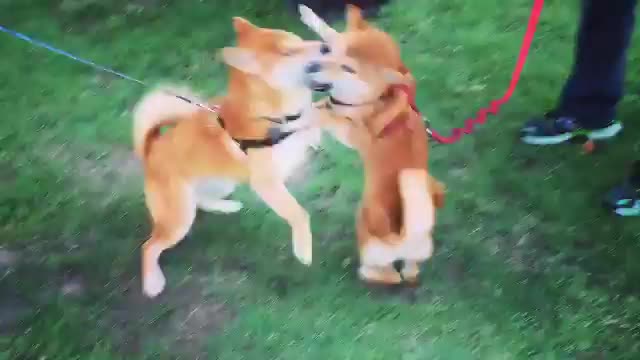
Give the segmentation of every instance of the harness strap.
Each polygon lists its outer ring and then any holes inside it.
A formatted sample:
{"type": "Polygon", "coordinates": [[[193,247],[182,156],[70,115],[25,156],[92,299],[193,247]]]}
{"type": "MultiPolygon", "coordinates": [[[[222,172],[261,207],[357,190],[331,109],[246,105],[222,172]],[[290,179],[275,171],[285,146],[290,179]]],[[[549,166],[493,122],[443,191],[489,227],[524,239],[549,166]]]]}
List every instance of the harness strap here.
{"type": "Polygon", "coordinates": [[[303,112],[299,112],[299,113],[291,115],[288,115],[284,116],[284,121],[283,123],[282,118],[277,118],[265,116],[259,118],[267,120],[271,122],[281,124],[290,122],[295,121],[301,118],[303,112]]]}
{"type": "MultiPolygon", "coordinates": [[[[288,131],[284,132],[277,128],[270,128],[268,133],[268,137],[264,139],[239,139],[231,137],[234,142],[236,142],[242,151],[246,153],[248,149],[253,148],[260,148],[271,147],[278,144],[283,141],[291,135],[295,133],[295,131],[288,131]]],[[[222,129],[226,129],[224,120],[218,113],[218,121],[222,129]]],[[[295,121],[301,117],[301,112],[300,114],[292,115],[285,117],[285,119],[294,118],[295,121]]]]}

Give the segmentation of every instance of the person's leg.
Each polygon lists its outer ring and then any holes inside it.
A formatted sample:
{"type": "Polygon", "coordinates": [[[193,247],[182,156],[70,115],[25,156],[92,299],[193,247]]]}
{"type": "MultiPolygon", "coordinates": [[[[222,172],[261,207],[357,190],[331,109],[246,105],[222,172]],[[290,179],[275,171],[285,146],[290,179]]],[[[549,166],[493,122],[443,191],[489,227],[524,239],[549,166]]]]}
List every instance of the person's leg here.
{"type": "Polygon", "coordinates": [[[634,25],[636,0],[583,0],[581,21],[577,41],[574,64],[572,72],[565,85],[556,108],[543,118],[533,118],[523,128],[521,134],[522,140],[527,143],[539,145],[558,144],[569,140],[577,135],[584,135],[597,140],[615,136],[621,129],[620,123],[614,121],[616,106],[622,97],[626,57],[634,25]]]}

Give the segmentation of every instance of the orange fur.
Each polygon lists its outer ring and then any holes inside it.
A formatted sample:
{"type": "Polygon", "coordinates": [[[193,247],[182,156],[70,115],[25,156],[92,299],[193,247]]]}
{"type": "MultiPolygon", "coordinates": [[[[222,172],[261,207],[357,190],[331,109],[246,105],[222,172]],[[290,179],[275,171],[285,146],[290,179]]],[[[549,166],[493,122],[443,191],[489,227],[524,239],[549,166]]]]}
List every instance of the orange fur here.
{"type": "MultiPolygon", "coordinates": [[[[165,279],[158,261],[162,252],[174,246],[184,238],[194,221],[197,209],[227,213],[238,211],[243,206],[239,202],[225,199],[233,190],[236,184],[249,183],[258,196],[292,227],[293,251],[300,261],[306,264],[311,263],[311,234],[308,214],[289,193],[283,182],[304,157],[305,150],[319,140],[318,129],[302,128],[277,146],[251,149],[244,153],[233,139],[265,139],[274,124],[260,117],[265,116],[283,116],[301,110],[312,110],[311,90],[297,83],[282,85],[288,78],[282,76],[279,68],[302,69],[318,52],[320,42],[304,42],[295,35],[279,30],[260,28],[241,18],[234,18],[233,22],[237,37],[238,48],[225,48],[222,55],[230,66],[228,94],[214,100],[221,107],[219,115],[208,112],[176,98],[160,89],[147,94],[137,105],[134,114],[134,148],[143,161],[145,178],[144,186],[146,201],[152,220],[152,231],[142,250],[142,276],[144,293],[151,297],[158,295],[165,287],[165,279]],[[164,126],[170,127],[163,135],[159,129],[164,126]]],[[[169,88],[170,92],[193,98],[199,97],[185,88],[169,88]]],[[[305,112],[300,121],[304,122],[310,116],[305,112]]]]}
{"type": "Polygon", "coordinates": [[[401,59],[399,49],[390,36],[364,20],[359,9],[354,6],[347,6],[347,30],[338,34],[308,9],[301,9],[302,20],[334,48],[342,50],[323,63],[323,71],[315,80],[333,84],[332,96],[341,102],[333,105],[327,99],[317,105],[328,109],[323,120],[329,130],[341,141],[359,152],[365,172],[365,183],[356,226],[361,261],[360,274],[362,280],[389,284],[402,282],[402,278],[415,283],[419,272],[419,264],[429,258],[433,252],[432,232],[435,221],[435,210],[444,205],[444,186],[428,174],[428,139],[424,122],[410,107],[406,93],[393,85],[413,82],[413,78],[401,59]],[[405,260],[405,266],[399,275],[393,268],[392,263],[397,260],[405,260]],[[352,96],[347,103],[338,97],[352,96]],[[351,95],[357,92],[361,94],[358,100],[351,95]]]}

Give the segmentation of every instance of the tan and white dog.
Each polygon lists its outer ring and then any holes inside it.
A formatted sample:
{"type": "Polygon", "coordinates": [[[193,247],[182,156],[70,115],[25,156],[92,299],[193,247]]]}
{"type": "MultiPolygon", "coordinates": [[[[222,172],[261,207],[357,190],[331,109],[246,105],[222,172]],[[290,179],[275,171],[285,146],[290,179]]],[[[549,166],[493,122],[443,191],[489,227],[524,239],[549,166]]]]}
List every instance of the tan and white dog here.
{"type": "Polygon", "coordinates": [[[359,152],[365,170],[365,184],[356,226],[360,257],[359,275],[364,281],[388,284],[396,284],[406,281],[410,283],[417,282],[420,264],[431,257],[433,250],[432,232],[434,227],[436,209],[444,204],[444,186],[428,174],[428,140],[424,121],[410,106],[407,87],[415,85],[411,75],[401,59],[399,48],[390,36],[364,20],[359,9],[354,6],[347,6],[347,29],[341,33],[334,30],[308,8],[300,6],[301,20],[333,48],[331,56],[321,59],[312,76],[313,82],[329,89],[330,97],[317,105],[325,110],[324,123],[336,138],[359,152]],[[399,260],[403,263],[398,271],[394,268],[399,260]]]}
{"type": "Polygon", "coordinates": [[[229,81],[227,94],[208,103],[219,107],[218,115],[197,107],[174,96],[176,94],[198,101],[202,101],[198,95],[185,88],[165,87],[149,93],[134,108],[134,147],[144,166],[144,186],[146,202],[152,221],[152,231],[142,250],[142,271],[143,293],[152,298],[163,290],[166,281],[159,264],[160,255],[183,239],[192,226],[198,208],[207,211],[230,213],[241,210],[241,202],[227,199],[238,183],[247,183],[263,201],[291,226],[293,253],[303,264],[310,265],[312,260],[312,238],[309,215],[286,188],[285,181],[305,159],[309,148],[319,143],[321,130],[313,126],[315,108],[312,102],[312,83],[308,82],[309,64],[320,60],[330,50],[321,41],[304,41],[294,34],[280,30],[260,28],[237,16],[232,23],[237,37],[237,47],[223,48],[222,53],[223,60],[229,67],[229,81]]]}

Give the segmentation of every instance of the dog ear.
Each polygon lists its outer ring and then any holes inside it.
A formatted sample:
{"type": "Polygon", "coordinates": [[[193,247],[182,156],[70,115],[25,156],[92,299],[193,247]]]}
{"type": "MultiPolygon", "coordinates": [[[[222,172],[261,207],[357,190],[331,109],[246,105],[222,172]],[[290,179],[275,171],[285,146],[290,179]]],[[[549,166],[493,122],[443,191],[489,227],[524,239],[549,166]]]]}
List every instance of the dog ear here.
{"type": "Polygon", "coordinates": [[[347,4],[347,12],[346,17],[347,29],[350,31],[366,30],[369,26],[366,20],[363,18],[361,9],[353,4],[347,4]]]}
{"type": "Polygon", "coordinates": [[[237,35],[243,35],[248,33],[256,29],[256,28],[257,27],[247,20],[241,17],[233,17],[232,21],[234,29],[237,35]]]}
{"type": "Polygon", "coordinates": [[[246,49],[234,47],[224,47],[221,52],[223,62],[228,65],[241,71],[251,74],[255,75],[260,72],[260,65],[256,58],[255,54],[253,51],[246,49]]]}
{"type": "Polygon", "coordinates": [[[389,85],[408,85],[411,81],[411,77],[404,74],[398,71],[388,68],[384,68],[382,71],[382,75],[385,82],[389,85]]]}

